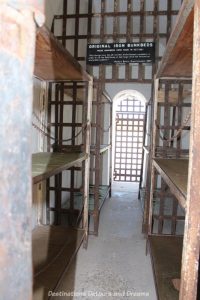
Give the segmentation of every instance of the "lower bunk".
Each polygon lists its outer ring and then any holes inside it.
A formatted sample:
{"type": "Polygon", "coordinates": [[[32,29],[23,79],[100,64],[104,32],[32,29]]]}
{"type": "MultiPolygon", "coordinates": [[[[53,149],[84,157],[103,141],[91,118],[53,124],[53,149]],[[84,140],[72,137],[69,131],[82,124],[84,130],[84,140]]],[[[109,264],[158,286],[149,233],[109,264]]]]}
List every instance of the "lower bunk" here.
{"type": "Polygon", "coordinates": [[[32,243],[33,279],[33,300],[43,300],[50,299],[53,293],[58,287],[65,273],[68,269],[83,241],[85,236],[85,231],[81,229],[67,228],[59,226],[49,226],[46,225],[42,226],[38,226],[33,230],[32,235],[32,243]]]}
{"type": "MultiPolygon", "coordinates": [[[[98,197],[99,201],[97,207],[95,204],[95,193],[96,193],[94,185],[90,185],[89,190],[89,208],[88,206],[89,212],[89,234],[91,234],[98,235],[99,219],[99,217],[100,211],[106,199],[110,194],[111,190],[111,187],[107,185],[100,185],[98,191],[98,197]],[[93,220],[90,220],[92,216],[93,220]]],[[[76,192],[74,196],[74,209],[81,210],[82,204],[82,193],[80,192],[76,192]]]]}
{"type": "Polygon", "coordinates": [[[179,300],[179,293],[177,289],[174,284],[174,279],[180,279],[181,275],[181,265],[183,242],[183,238],[179,236],[159,236],[153,235],[148,237],[148,241],[149,245],[151,258],[155,281],[157,294],[159,300],[179,300]]]}

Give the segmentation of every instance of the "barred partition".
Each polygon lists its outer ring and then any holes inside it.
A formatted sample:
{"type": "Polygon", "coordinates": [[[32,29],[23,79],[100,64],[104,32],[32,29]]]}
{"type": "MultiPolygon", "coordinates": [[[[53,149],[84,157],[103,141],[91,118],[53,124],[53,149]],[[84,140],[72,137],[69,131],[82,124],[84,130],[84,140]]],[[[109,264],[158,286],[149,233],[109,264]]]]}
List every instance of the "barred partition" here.
{"type": "MultiPolygon", "coordinates": [[[[148,96],[149,103],[152,108],[149,113],[153,112],[153,102],[154,82],[153,80],[157,65],[163,54],[168,39],[182,1],[180,0],[120,0],[91,0],[83,1],[77,0],[73,1],[67,0],[63,0],[63,14],[54,16],[52,27],[52,31],[62,43],[81,64],[85,65],[86,61],[86,53],[87,43],[111,42],[156,42],[155,55],[156,59],[154,64],[137,64],[113,65],[87,66],[89,73],[95,77],[95,81],[99,84],[99,92],[98,97],[101,97],[101,90],[107,89],[107,84],[126,84],[130,83],[135,84],[134,89],[137,89],[137,84],[144,84],[144,89],[146,84],[150,84],[151,88],[151,92],[148,96]]],[[[145,153],[142,153],[143,158],[145,153]]]]}
{"type": "MultiPolygon", "coordinates": [[[[85,151],[86,143],[87,105],[88,83],[80,82],[50,82],[49,87],[48,116],[48,131],[49,129],[48,143],[49,151],[64,152],[78,152],[85,151]]],[[[84,202],[83,197],[81,197],[79,205],[75,208],[74,201],[75,193],[82,191],[83,193],[84,173],[83,174],[84,167],[78,166],[74,166],[67,170],[47,180],[47,193],[46,197],[47,205],[47,223],[59,225],[64,223],[75,225],[80,221],[80,214],[82,213],[84,202]]]]}
{"type": "MultiPolygon", "coordinates": [[[[63,15],[55,15],[52,26],[52,31],[62,43],[78,61],[85,62],[86,54],[86,47],[87,43],[111,42],[123,42],[156,41],[156,62],[161,58],[177,14],[182,0],[170,0],[166,1],[160,0],[140,0],[142,1],[134,0],[93,0],[83,1],[77,0],[73,1],[67,0],[63,0],[63,15]]],[[[90,73],[105,83],[127,82],[144,83],[151,83],[155,70],[153,65],[135,64],[128,64],[118,66],[114,65],[112,66],[88,67],[90,73]]]]}
{"type": "MultiPolygon", "coordinates": [[[[156,98],[154,114],[154,136],[152,150],[152,155],[153,159],[166,159],[188,158],[189,152],[189,138],[191,106],[191,81],[185,80],[162,79],[162,80],[157,81],[156,94],[156,98]]],[[[154,234],[173,234],[171,235],[183,234],[184,224],[184,211],[178,203],[177,199],[172,194],[169,187],[166,183],[166,181],[162,179],[161,175],[153,165],[150,178],[151,177],[151,196],[149,195],[150,191],[150,186],[147,184],[147,191],[146,204],[144,216],[144,223],[148,221],[146,218],[149,214],[149,229],[149,233],[154,234]]],[[[184,160],[182,164],[184,168],[184,160]]]]}
{"type": "Polygon", "coordinates": [[[94,227],[90,226],[90,233],[93,234],[98,235],[99,219],[100,211],[103,204],[106,198],[111,195],[112,181],[112,114],[112,101],[109,95],[103,90],[101,85],[96,85],[98,86],[94,86],[94,90],[92,106],[92,132],[91,142],[90,171],[90,206],[89,213],[93,220],[93,226],[94,227]]]}

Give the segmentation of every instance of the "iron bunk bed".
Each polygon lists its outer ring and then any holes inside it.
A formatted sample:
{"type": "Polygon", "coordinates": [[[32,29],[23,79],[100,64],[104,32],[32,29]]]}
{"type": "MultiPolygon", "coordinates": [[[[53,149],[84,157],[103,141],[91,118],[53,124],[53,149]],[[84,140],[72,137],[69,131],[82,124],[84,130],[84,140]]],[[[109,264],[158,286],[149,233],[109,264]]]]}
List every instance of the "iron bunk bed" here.
{"type": "MultiPolygon", "coordinates": [[[[90,175],[89,198],[89,234],[98,235],[99,219],[100,211],[107,197],[111,197],[111,188],[112,150],[112,101],[108,94],[104,91],[100,94],[98,91],[98,87],[95,86],[93,91],[92,112],[92,124],[90,154],[90,175]],[[108,175],[106,179],[106,184],[102,184],[103,180],[103,171],[107,171],[108,175]],[[107,157],[107,162],[103,161],[107,157]],[[105,165],[107,166],[105,169],[105,165]]],[[[80,211],[82,204],[82,195],[81,191],[75,193],[74,198],[74,208],[80,211]]]]}
{"type": "MultiPolygon", "coordinates": [[[[152,262],[158,299],[181,300],[186,300],[199,299],[198,281],[199,251],[199,199],[198,195],[199,185],[199,178],[198,174],[199,166],[199,158],[197,154],[199,143],[198,131],[199,121],[198,115],[199,111],[198,97],[199,93],[199,69],[200,61],[198,40],[200,35],[200,25],[199,21],[200,5],[200,1],[190,1],[184,0],[180,9],[175,26],[169,39],[166,50],[160,65],[156,76],[155,91],[153,141],[151,151],[152,158],[150,196],[147,207],[148,241],[152,262]],[[153,213],[154,199],[156,195],[156,176],[161,176],[160,209],[158,216],[158,233],[154,234],[153,229],[154,217],[153,213]],[[192,115],[190,111],[185,120],[181,117],[181,111],[184,107],[184,85],[189,86],[191,83],[192,78],[192,115]],[[191,127],[189,155],[189,159],[185,157],[186,152],[181,150],[180,141],[180,137],[182,130],[190,130],[188,123],[191,117],[191,127]],[[165,90],[163,94],[164,104],[168,111],[164,113],[164,125],[159,123],[160,117],[160,113],[158,109],[159,103],[159,85],[165,84],[165,90]],[[176,235],[176,228],[177,224],[183,217],[177,215],[178,205],[181,207],[185,215],[184,228],[184,236],[176,235]],[[169,195],[168,188],[174,197],[172,215],[164,216],[164,205],[169,195]],[[162,230],[165,217],[171,220],[172,228],[173,226],[172,234],[163,234],[162,230]],[[178,85],[177,102],[172,104],[169,99],[173,92],[168,88],[172,85],[178,85]],[[180,291],[176,290],[172,283],[172,279],[180,279],[180,291]],[[173,118],[169,111],[169,106],[174,107],[174,111],[173,118]],[[178,127],[173,121],[178,116],[178,127]],[[163,140],[163,148],[159,143],[161,137],[163,140]],[[179,114],[175,113],[176,108],[179,114]]],[[[189,108],[188,102],[185,106],[189,108]]]]}
{"type": "MultiPolygon", "coordinates": [[[[85,108],[84,123],[85,128],[82,141],[83,143],[81,150],[77,152],[72,149],[69,151],[55,151],[56,149],[52,152],[51,146],[48,147],[49,152],[34,153],[32,156],[32,181],[33,185],[45,180],[49,182],[51,178],[56,178],[55,186],[58,178],[62,177],[62,173],[73,168],[81,165],[84,176],[81,184],[84,199],[80,221],[76,226],[55,226],[62,225],[55,221],[56,217],[51,220],[48,217],[50,209],[47,205],[50,203],[48,185],[46,191],[47,199],[46,216],[47,214],[46,225],[39,224],[32,230],[32,243],[34,279],[33,294],[34,299],[48,299],[48,291],[53,291],[58,287],[63,275],[67,270],[75,255],[82,243],[87,247],[88,227],[88,198],[89,186],[90,134],[90,123],[93,80],[82,68],[78,63],[58,41],[46,27],[37,30],[36,43],[36,50],[34,75],[42,80],[50,81],[49,86],[52,82],[62,82],[66,81],[75,84],[83,81],[87,91],[84,104],[85,108]]],[[[55,203],[61,201],[55,193],[55,203]]],[[[47,136],[54,134],[49,131],[47,136]]]]}
{"type": "Polygon", "coordinates": [[[101,87],[97,84],[94,89],[94,95],[92,104],[93,108],[92,121],[92,128],[91,145],[90,152],[91,150],[91,155],[90,182],[90,205],[89,214],[93,219],[93,230],[91,225],[90,227],[90,234],[98,235],[100,211],[103,205],[105,200],[108,196],[111,197],[112,181],[112,101],[110,97],[106,91],[101,89],[101,87]],[[107,177],[104,183],[104,176],[107,177]],[[105,176],[105,171],[107,171],[107,175],[105,176]]]}

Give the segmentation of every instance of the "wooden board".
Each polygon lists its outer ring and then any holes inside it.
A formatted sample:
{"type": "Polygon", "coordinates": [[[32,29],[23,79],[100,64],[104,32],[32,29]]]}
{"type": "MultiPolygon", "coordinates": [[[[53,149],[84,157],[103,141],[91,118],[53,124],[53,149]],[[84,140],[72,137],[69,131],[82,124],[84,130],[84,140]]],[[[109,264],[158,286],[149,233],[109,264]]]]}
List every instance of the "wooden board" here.
{"type": "Polygon", "coordinates": [[[50,176],[55,175],[61,172],[62,171],[82,162],[87,157],[85,153],[50,153],[43,152],[39,153],[36,153],[32,155],[32,176],[33,182],[34,184],[39,182],[50,177],[50,176]]]}
{"type": "Polygon", "coordinates": [[[42,28],[38,29],[36,39],[35,65],[34,74],[37,77],[44,80],[83,80],[90,81],[90,76],[85,72],[81,66],[73,57],[44,25],[42,28]]]}
{"type": "Polygon", "coordinates": [[[34,279],[33,296],[33,300],[43,300],[48,299],[48,292],[54,290],[59,282],[63,274],[73,259],[83,240],[84,236],[84,231],[78,229],[66,228],[58,226],[38,226],[33,230],[32,237],[33,265],[33,275],[34,279]]]}
{"type": "Polygon", "coordinates": [[[165,181],[168,185],[172,193],[174,194],[181,205],[184,209],[186,206],[187,189],[188,173],[188,159],[155,159],[153,162],[155,167],[165,181]]]}
{"type": "Polygon", "coordinates": [[[180,278],[181,274],[182,245],[183,241],[182,237],[170,236],[149,236],[149,241],[150,251],[155,280],[158,297],[159,300],[178,300],[179,295],[178,291],[174,288],[172,283],[172,279],[180,278]]]}
{"type": "Polygon", "coordinates": [[[164,77],[185,77],[192,78],[192,60],[193,54],[192,56],[193,50],[192,52],[193,46],[193,28],[194,12],[193,8],[194,4],[194,1],[184,0],[183,2],[175,25],[169,40],[167,46],[166,50],[157,73],[157,78],[164,77]]]}

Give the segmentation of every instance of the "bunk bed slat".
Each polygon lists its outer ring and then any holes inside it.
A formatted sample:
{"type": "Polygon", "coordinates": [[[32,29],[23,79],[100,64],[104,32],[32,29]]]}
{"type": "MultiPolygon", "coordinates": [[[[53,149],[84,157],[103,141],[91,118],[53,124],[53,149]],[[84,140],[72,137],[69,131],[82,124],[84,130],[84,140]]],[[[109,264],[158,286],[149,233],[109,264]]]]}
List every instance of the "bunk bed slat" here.
{"type": "Polygon", "coordinates": [[[86,159],[87,155],[84,153],[36,153],[32,155],[32,176],[33,182],[34,184],[39,182],[50,177],[50,176],[55,175],[61,172],[62,171],[67,169],[81,162],[86,159]]]}
{"type": "Polygon", "coordinates": [[[154,165],[157,170],[168,185],[171,191],[177,198],[182,207],[185,208],[186,206],[187,189],[188,173],[188,160],[186,159],[155,159],[154,161],[154,165]]]}

